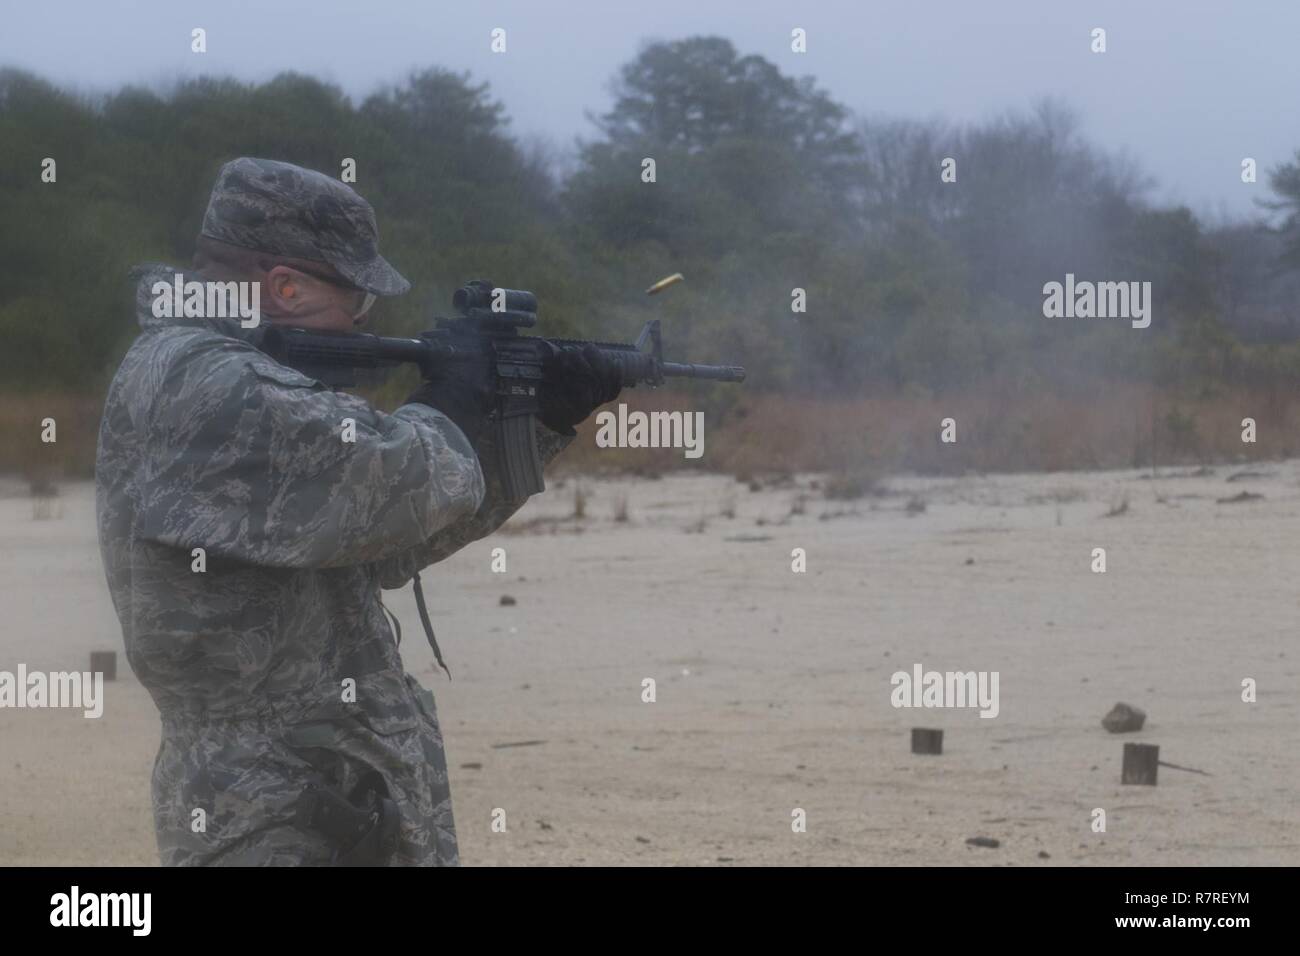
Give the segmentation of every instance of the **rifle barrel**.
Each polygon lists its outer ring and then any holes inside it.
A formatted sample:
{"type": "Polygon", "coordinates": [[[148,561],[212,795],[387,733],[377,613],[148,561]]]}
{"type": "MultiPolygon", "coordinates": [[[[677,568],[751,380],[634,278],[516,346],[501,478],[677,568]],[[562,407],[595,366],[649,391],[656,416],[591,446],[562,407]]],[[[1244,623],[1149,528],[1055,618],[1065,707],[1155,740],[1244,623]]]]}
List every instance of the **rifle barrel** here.
{"type": "Polygon", "coordinates": [[[701,379],[729,382],[744,382],[746,375],[746,371],[743,367],[735,366],[722,366],[685,363],[664,362],[660,366],[665,377],[677,377],[701,379]]]}

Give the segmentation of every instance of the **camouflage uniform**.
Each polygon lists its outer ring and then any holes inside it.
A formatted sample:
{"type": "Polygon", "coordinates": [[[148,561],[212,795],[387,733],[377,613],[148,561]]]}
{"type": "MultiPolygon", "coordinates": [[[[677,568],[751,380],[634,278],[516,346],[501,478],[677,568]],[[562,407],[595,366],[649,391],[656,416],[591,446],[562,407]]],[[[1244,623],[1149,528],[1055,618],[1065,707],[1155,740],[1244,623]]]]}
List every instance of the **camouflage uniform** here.
{"type": "MultiPolygon", "coordinates": [[[[276,362],[252,346],[236,319],[156,319],[152,313],[152,283],[172,280],[174,269],[157,265],[143,270],[136,302],[142,330],[110,386],[100,432],[96,476],[99,537],[110,592],[122,626],[128,660],[161,712],[162,738],[153,773],[153,809],[163,865],[325,864],[336,858],[337,845],[294,819],[300,796],[311,783],[348,791],[377,771],[401,814],[395,865],[450,865],[458,862],[443,743],[431,694],[405,672],[380,600],[381,588],[401,587],[419,570],[494,530],[518,508],[499,493],[489,437],[474,450],[450,418],[425,405],[405,404],[390,416],[276,362]],[[356,420],[356,443],[340,440],[345,417],[356,420]],[[206,549],[206,572],[192,571],[193,548],[206,549]],[[344,680],[355,680],[355,703],[344,701],[344,680]],[[203,810],[207,827],[194,833],[195,810],[203,810]]],[[[372,248],[370,258],[344,263],[373,288],[392,290],[406,283],[372,248]]],[[[569,441],[539,425],[539,445],[547,462],[569,441]]],[[[344,189],[353,204],[365,202],[328,176],[330,196],[344,189]]],[[[338,215],[329,202],[317,201],[312,216],[338,215]]],[[[222,201],[229,164],[214,191],[214,205],[222,201]]]]}

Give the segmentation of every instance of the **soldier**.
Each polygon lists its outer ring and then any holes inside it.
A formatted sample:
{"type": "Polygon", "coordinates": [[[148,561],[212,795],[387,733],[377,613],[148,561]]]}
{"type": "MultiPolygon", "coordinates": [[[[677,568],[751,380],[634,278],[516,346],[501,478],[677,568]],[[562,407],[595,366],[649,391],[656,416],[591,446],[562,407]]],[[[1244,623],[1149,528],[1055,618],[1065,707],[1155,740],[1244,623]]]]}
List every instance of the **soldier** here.
{"type": "MultiPolygon", "coordinates": [[[[456,864],[458,860],[443,743],[431,694],[405,673],[381,600],[381,588],[399,588],[424,567],[495,530],[520,506],[500,493],[486,421],[493,395],[486,365],[425,383],[392,415],[279,364],[255,347],[251,331],[232,318],[156,318],[152,286],[173,280],[177,269],[154,264],[136,270],[139,335],[110,385],[99,437],[96,474],[98,529],[103,562],[130,664],[160,710],[162,737],[151,780],[155,826],[163,865],[456,864]],[[355,442],[343,441],[344,419],[355,421],[355,442]]],[[[210,197],[190,279],[259,282],[262,322],[344,332],[362,322],[375,297],[403,294],[410,285],[378,252],[374,210],[349,187],[325,175],[281,162],[242,157],[223,166],[210,197]]],[[[621,390],[620,371],[593,351],[565,357],[540,396],[539,447],[547,463],[568,443],[578,422],[621,390]]]]}

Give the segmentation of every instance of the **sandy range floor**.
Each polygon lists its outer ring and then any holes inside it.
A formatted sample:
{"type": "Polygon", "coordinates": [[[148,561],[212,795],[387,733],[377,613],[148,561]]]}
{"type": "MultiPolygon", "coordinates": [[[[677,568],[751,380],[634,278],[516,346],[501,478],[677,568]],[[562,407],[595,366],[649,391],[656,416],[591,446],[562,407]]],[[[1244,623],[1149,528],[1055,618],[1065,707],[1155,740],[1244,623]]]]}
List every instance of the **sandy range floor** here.
{"type": "MultiPolygon", "coordinates": [[[[388,595],[404,625],[406,663],[436,694],[447,743],[463,860],[467,864],[1300,864],[1300,647],[1300,462],[1256,467],[1264,476],[1228,482],[1234,468],[1148,479],[1135,472],[892,480],[892,495],[846,503],[823,501],[813,475],[757,491],[720,475],[584,482],[586,519],[572,521],[576,480],[556,483],[498,535],[469,547],[424,578],[454,682],[434,670],[409,590],[388,595]],[[889,676],[919,661],[929,670],[999,670],[1001,714],[990,721],[972,711],[893,709],[889,676]],[[1159,743],[1163,760],[1208,771],[1211,777],[1162,768],[1157,788],[1119,785],[1123,739],[1159,743]],[[1147,729],[1121,739],[1101,729],[1099,718],[1120,699],[1148,710],[1147,729]],[[911,726],[943,727],[946,753],[928,758],[909,754],[911,726]],[[506,548],[508,574],[490,572],[492,547],[506,548]],[[808,573],[791,573],[791,549],[807,549],[808,573]],[[1091,573],[1092,548],[1107,548],[1107,574],[1091,573]],[[1092,808],[1107,810],[1107,833],[1090,831],[1092,808]],[[1258,680],[1258,702],[1240,700],[1244,677],[1258,680]],[[807,833],[791,832],[792,809],[807,811],[807,833]],[[657,680],[657,702],[641,702],[642,679],[657,680]],[[491,832],[493,808],[506,810],[507,832],[491,832]],[[1000,840],[996,850],[967,846],[972,835],[1000,840]],[[1263,499],[1217,503],[1246,489],[1263,499]],[[620,498],[627,500],[629,521],[614,520],[620,498]],[[1127,498],[1126,513],[1102,517],[1127,498]],[[927,507],[909,514],[911,495],[927,507]]],[[[128,671],[111,688],[101,720],[66,711],[0,710],[0,864],[149,864],[156,861],[148,804],[149,773],[160,733],[150,699],[128,671]]],[[[92,487],[65,487],[55,518],[37,521],[21,484],[0,488],[0,669],[84,669],[91,649],[121,647],[94,540],[92,487]]]]}

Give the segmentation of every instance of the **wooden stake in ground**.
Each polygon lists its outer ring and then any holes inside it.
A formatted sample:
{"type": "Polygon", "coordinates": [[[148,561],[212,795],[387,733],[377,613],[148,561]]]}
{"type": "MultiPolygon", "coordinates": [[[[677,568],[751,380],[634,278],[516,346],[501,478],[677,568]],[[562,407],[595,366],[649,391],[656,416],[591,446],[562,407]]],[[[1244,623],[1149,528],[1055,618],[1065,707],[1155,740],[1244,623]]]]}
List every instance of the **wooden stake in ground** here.
{"type": "Polygon", "coordinates": [[[116,651],[92,651],[90,655],[90,673],[103,672],[103,681],[114,681],[116,677],[116,651]]]}
{"type": "Polygon", "coordinates": [[[914,754],[937,755],[942,754],[943,730],[935,729],[913,728],[911,734],[911,749],[914,754]]]}
{"type": "Polygon", "coordinates": [[[1123,750],[1122,784],[1149,785],[1154,786],[1157,782],[1157,776],[1159,749],[1158,745],[1126,743],[1123,750]]]}

